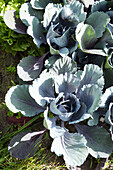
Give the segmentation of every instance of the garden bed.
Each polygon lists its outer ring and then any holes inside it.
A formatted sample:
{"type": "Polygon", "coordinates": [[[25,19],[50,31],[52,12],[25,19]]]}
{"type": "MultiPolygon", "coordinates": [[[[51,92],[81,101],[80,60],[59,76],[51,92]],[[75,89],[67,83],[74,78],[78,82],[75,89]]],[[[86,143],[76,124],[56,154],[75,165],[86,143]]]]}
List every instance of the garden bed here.
{"type": "Polygon", "coordinates": [[[21,170],[28,169],[33,170],[37,169],[44,170],[55,169],[62,170],[93,170],[112,169],[113,131],[113,83],[112,79],[113,71],[113,54],[112,50],[113,42],[113,1],[90,1],[82,0],[78,1],[74,0],[62,0],[62,3],[58,0],[28,0],[17,1],[9,0],[6,2],[2,0],[0,8],[1,15],[0,18],[0,97],[0,133],[1,137],[0,146],[0,169],[17,169],[21,170]],[[2,16],[5,11],[4,22],[2,16]],[[12,29],[8,29],[7,26],[12,29]],[[7,11],[9,9],[13,10],[7,11]]]}

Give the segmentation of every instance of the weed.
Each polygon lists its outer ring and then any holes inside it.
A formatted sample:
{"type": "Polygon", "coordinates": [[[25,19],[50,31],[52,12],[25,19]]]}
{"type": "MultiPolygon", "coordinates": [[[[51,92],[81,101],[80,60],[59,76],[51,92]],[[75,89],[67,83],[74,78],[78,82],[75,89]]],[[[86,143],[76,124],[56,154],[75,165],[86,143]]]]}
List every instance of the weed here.
{"type": "Polygon", "coordinates": [[[11,65],[5,69],[8,70],[6,71],[13,73],[17,72],[16,71],[16,67],[11,65]]]}

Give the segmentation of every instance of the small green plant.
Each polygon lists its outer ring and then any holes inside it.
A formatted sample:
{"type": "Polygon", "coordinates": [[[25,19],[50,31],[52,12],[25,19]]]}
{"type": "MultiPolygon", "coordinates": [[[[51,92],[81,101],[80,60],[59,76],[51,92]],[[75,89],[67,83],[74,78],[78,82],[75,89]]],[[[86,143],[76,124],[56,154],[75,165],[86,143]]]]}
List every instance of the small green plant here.
{"type": "Polygon", "coordinates": [[[19,10],[21,6],[27,0],[6,0],[8,1],[1,0],[0,5],[0,45],[4,51],[5,50],[7,53],[11,53],[14,57],[17,53],[18,52],[24,52],[23,56],[26,55],[26,56],[29,55],[40,56],[40,52],[41,53],[43,52],[43,48],[39,50],[33,42],[32,38],[29,36],[25,34],[19,34],[8,28],[4,22],[3,17],[5,11],[10,10],[16,10],[17,15],[15,16],[19,17],[19,10]]]}
{"type": "Polygon", "coordinates": [[[11,65],[10,66],[6,68],[8,72],[15,73],[16,71],[16,67],[11,65]]]}
{"type": "Polygon", "coordinates": [[[10,117],[14,116],[14,113],[9,110],[7,113],[8,116],[10,117]]]}

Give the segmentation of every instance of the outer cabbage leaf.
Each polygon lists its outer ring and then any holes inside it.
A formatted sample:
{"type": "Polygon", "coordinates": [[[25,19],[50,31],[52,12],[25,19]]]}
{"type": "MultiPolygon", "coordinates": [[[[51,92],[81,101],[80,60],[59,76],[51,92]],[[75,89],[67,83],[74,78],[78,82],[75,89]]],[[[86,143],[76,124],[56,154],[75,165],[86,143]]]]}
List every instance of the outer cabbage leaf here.
{"type": "Polygon", "coordinates": [[[105,92],[102,96],[101,98],[101,102],[100,107],[110,108],[109,107],[109,105],[112,101],[113,103],[113,86],[108,88],[107,88],[105,92]]]}
{"type": "Polygon", "coordinates": [[[66,73],[72,73],[72,74],[76,72],[77,71],[77,67],[76,63],[74,63],[72,59],[70,57],[66,56],[65,57],[61,57],[55,62],[50,70],[51,73],[58,75],[63,74],[64,75],[66,73]]]}
{"type": "MultiPolygon", "coordinates": [[[[109,16],[110,20],[110,21],[107,25],[107,27],[110,31],[112,35],[113,33],[113,13],[112,8],[113,2],[111,1],[102,1],[104,0],[98,2],[97,0],[94,5],[94,7],[93,5],[91,11],[92,13],[96,11],[101,11],[102,12],[103,10],[104,14],[105,14],[109,16]]],[[[110,41],[109,39],[109,42],[107,44],[107,49],[110,45],[112,48],[113,44],[113,39],[112,37],[110,41]]],[[[108,37],[109,38],[110,38],[109,34],[108,37]]],[[[100,43],[101,45],[101,42],[100,43]]]]}
{"type": "Polygon", "coordinates": [[[92,84],[96,84],[101,88],[103,88],[104,84],[103,72],[101,68],[99,66],[91,64],[86,65],[88,64],[86,64],[84,67],[84,71],[82,72],[81,77],[80,85],[78,91],[84,86],[82,85],[92,84]]]}
{"type": "Polygon", "coordinates": [[[36,101],[30,96],[29,91],[29,85],[22,85],[20,86],[15,86],[9,89],[9,90],[6,95],[5,100],[6,104],[11,111],[15,113],[19,112],[19,111],[25,116],[31,117],[36,115],[44,111],[45,109],[46,108],[42,107],[36,103],[36,101]]]}
{"type": "Polygon", "coordinates": [[[49,130],[54,127],[56,126],[56,121],[58,117],[56,116],[55,116],[51,118],[48,117],[49,110],[48,106],[44,112],[44,120],[45,118],[44,122],[44,126],[46,126],[46,129],[50,129],[49,130]]]}
{"type": "Polygon", "coordinates": [[[65,4],[69,3],[68,0],[63,0],[64,5],[65,4]]]}
{"type": "Polygon", "coordinates": [[[73,124],[78,123],[87,119],[93,116],[90,115],[92,114],[87,113],[86,110],[87,108],[85,104],[81,102],[80,105],[80,107],[78,111],[76,112],[74,112],[74,113],[70,119],[69,122],[69,124],[73,124]]]}
{"type": "Polygon", "coordinates": [[[87,9],[89,6],[89,5],[93,5],[94,4],[94,0],[81,0],[84,4],[87,9]]]}
{"type": "Polygon", "coordinates": [[[21,5],[20,12],[20,18],[25,25],[27,26],[31,25],[31,18],[30,20],[31,16],[33,16],[37,18],[37,19],[42,20],[43,18],[43,11],[39,11],[32,8],[31,4],[28,2],[29,3],[25,3],[21,5]]]}
{"type": "Polygon", "coordinates": [[[97,39],[95,31],[91,25],[85,24],[81,23],[83,24],[79,24],[77,27],[76,32],[76,38],[79,43],[80,47],[83,49],[89,49],[93,48],[93,47],[97,41],[97,39]]]}
{"type": "Polygon", "coordinates": [[[27,27],[24,25],[20,19],[16,17],[16,10],[8,10],[10,11],[6,11],[3,17],[5,24],[11,29],[17,32],[17,33],[26,34],[27,27]]]}
{"type": "Polygon", "coordinates": [[[57,76],[55,76],[55,89],[56,93],[60,93],[63,92],[64,94],[69,93],[75,92],[79,85],[80,85],[80,81],[74,74],[66,73],[64,74],[66,75],[61,74],[57,76]]]}
{"type": "Polygon", "coordinates": [[[84,8],[83,4],[78,1],[74,0],[69,3],[70,4],[64,5],[64,6],[61,11],[60,16],[60,18],[59,18],[62,24],[68,26],[69,28],[69,26],[73,27],[77,26],[78,23],[83,22],[86,18],[86,13],[84,12],[84,8]]]}
{"type": "Polygon", "coordinates": [[[50,74],[49,73],[45,73],[44,71],[44,75],[43,73],[40,78],[34,80],[32,85],[30,85],[29,90],[30,94],[35,100],[39,105],[43,106],[47,104],[47,102],[49,102],[54,99],[54,82],[50,74]]]}
{"type": "Polygon", "coordinates": [[[105,69],[104,72],[105,84],[105,88],[108,88],[112,86],[113,84],[113,78],[112,80],[113,74],[113,69],[105,69]],[[109,78],[108,79],[108,77],[109,77],[109,78]]]}
{"type": "Polygon", "coordinates": [[[66,47],[62,48],[59,50],[54,49],[51,45],[49,45],[50,47],[50,53],[53,55],[61,55],[63,57],[67,56],[69,53],[69,51],[66,47]]]}
{"type": "Polygon", "coordinates": [[[59,118],[57,116],[50,118],[48,116],[48,107],[44,112],[44,126],[48,129],[50,130],[50,136],[53,138],[55,138],[63,135],[65,131],[66,130],[62,127],[58,126],[56,126],[56,120],[59,118]]]}
{"type": "Polygon", "coordinates": [[[110,18],[106,13],[102,12],[95,12],[89,16],[86,20],[86,24],[88,24],[92,26],[95,31],[97,39],[98,38],[100,38],[103,34],[104,30],[105,32],[106,25],[110,22],[110,18]]]}
{"type": "Polygon", "coordinates": [[[30,2],[33,8],[36,9],[41,10],[45,9],[45,8],[48,4],[53,2],[54,3],[58,3],[60,1],[58,0],[31,0],[31,2],[30,2]]]}
{"type": "MultiPolygon", "coordinates": [[[[101,108],[98,108],[94,113],[93,111],[92,118],[93,119],[89,119],[88,124],[89,126],[93,126],[98,125],[100,115],[101,116],[105,116],[105,110],[101,108]]],[[[103,118],[103,120],[104,120],[104,119],[103,118]]]]}
{"type": "Polygon", "coordinates": [[[78,24],[76,31],[76,38],[79,43],[81,50],[85,52],[90,54],[94,54],[99,55],[106,56],[106,54],[103,50],[103,46],[102,46],[99,48],[94,47],[96,46],[97,39],[98,40],[96,36],[96,33],[92,26],[87,24],[79,23],[81,24],[78,24]]]}
{"type": "Polygon", "coordinates": [[[56,138],[54,140],[52,144],[51,151],[56,153],[59,156],[63,155],[65,162],[67,166],[71,166],[76,167],[74,166],[79,166],[84,163],[84,162],[86,159],[88,155],[88,151],[86,147],[86,141],[84,137],[83,136],[76,133],[70,133],[66,130],[64,134],[63,135],[56,138]]]}
{"type": "Polygon", "coordinates": [[[45,60],[45,64],[44,64],[46,68],[51,68],[53,65],[57,60],[58,59],[62,56],[59,55],[54,55],[45,60]]]}
{"type": "Polygon", "coordinates": [[[44,18],[43,24],[45,28],[49,28],[47,27],[49,26],[51,21],[52,21],[56,18],[57,18],[59,14],[62,7],[62,5],[61,4],[57,4],[49,3],[46,7],[45,9],[44,18]]]}
{"type": "Polygon", "coordinates": [[[73,114],[69,121],[70,124],[78,123],[89,118],[92,118],[93,120],[93,112],[99,108],[100,99],[102,95],[102,93],[101,88],[100,88],[96,85],[92,84],[94,85],[89,84],[88,85],[84,85],[83,88],[82,87],[78,95],[80,102],[80,107],[78,111],[73,114]]]}
{"type": "Polygon", "coordinates": [[[8,145],[8,149],[11,155],[12,156],[16,158],[23,159],[28,158],[33,156],[35,152],[38,148],[41,142],[41,140],[44,134],[45,130],[38,132],[21,132],[17,135],[13,137],[13,138],[10,142],[9,147],[8,145]]]}
{"type": "Polygon", "coordinates": [[[80,101],[84,103],[87,107],[86,112],[91,113],[91,114],[96,110],[98,109],[100,103],[101,95],[102,97],[102,92],[101,87],[100,89],[98,85],[96,85],[92,84],[94,85],[87,84],[89,85],[84,85],[79,94],[80,96],[80,101]]]}
{"type": "Polygon", "coordinates": [[[110,47],[111,44],[113,44],[113,24],[109,23],[107,26],[108,30],[106,34],[107,34],[106,37],[106,38],[110,47]],[[107,36],[108,34],[108,38],[107,36]]]}
{"type": "Polygon", "coordinates": [[[41,47],[39,46],[43,43],[46,43],[46,41],[45,37],[43,33],[43,29],[42,25],[36,17],[31,17],[31,22],[32,24],[28,27],[27,32],[27,33],[33,37],[33,40],[35,44],[36,44],[39,49],[41,47]]]}
{"type": "Polygon", "coordinates": [[[56,37],[54,37],[51,39],[51,43],[55,43],[56,44],[60,47],[66,47],[68,45],[69,33],[70,35],[69,31],[71,31],[69,29],[66,31],[65,32],[62,36],[58,37],[60,36],[56,37]]]}
{"type": "Polygon", "coordinates": [[[113,25],[113,11],[109,11],[109,10],[105,13],[109,15],[107,16],[109,16],[111,20],[110,21],[111,26],[113,26],[112,23],[113,25]]]}
{"type": "Polygon", "coordinates": [[[108,47],[112,47],[113,45],[113,36],[110,28],[110,24],[108,24],[106,29],[104,33],[103,34],[103,35],[100,40],[99,43],[108,44],[108,47]]]}
{"type": "Polygon", "coordinates": [[[105,158],[109,157],[110,153],[111,154],[113,147],[113,143],[108,132],[107,131],[107,130],[101,127],[96,126],[92,127],[90,125],[90,127],[85,125],[81,125],[78,124],[74,126],[78,129],[76,130],[85,137],[87,141],[87,144],[86,144],[88,148],[89,153],[94,157],[97,158],[105,158]]]}
{"type": "Polygon", "coordinates": [[[41,71],[42,70],[44,57],[47,55],[45,53],[42,57],[38,58],[39,57],[30,56],[23,58],[20,62],[17,67],[17,72],[19,77],[24,81],[32,81],[32,80],[37,78],[41,71]]]}
{"type": "Polygon", "coordinates": [[[105,64],[106,58],[106,57],[101,56],[103,55],[89,54],[84,52],[80,49],[76,49],[78,50],[74,53],[73,54],[72,56],[74,61],[76,61],[74,60],[78,61],[80,69],[81,68],[82,68],[87,64],[89,63],[92,64],[98,65],[99,67],[103,67],[104,62],[105,64]]]}
{"type": "Polygon", "coordinates": [[[105,117],[105,121],[109,124],[110,124],[110,129],[112,140],[113,142],[113,103],[111,102],[109,106],[109,109],[106,113],[105,117]]]}
{"type": "Polygon", "coordinates": [[[96,2],[92,5],[91,10],[92,14],[93,13],[97,11],[104,11],[104,13],[107,9],[107,1],[103,0],[99,1],[94,1],[96,2]]]}

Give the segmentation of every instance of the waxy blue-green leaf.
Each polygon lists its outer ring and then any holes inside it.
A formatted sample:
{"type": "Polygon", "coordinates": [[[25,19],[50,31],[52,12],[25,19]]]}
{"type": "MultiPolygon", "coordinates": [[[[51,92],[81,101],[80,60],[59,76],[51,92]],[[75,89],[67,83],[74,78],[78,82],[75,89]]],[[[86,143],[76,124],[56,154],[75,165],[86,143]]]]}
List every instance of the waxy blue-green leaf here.
{"type": "Polygon", "coordinates": [[[52,47],[51,44],[49,44],[50,48],[50,53],[53,55],[61,55],[63,57],[67,56],[69,54],[69,50],[65,47],[58,50],[52,47]]]}
{"type": "Polygon", "coordinates": [[[31,0],[31,2],[30,2],[33,8],[38,10],[42,10],[45,9],[46,6],[50,3],[57,3],[60,1],[58,0],[31,0]]]}
{"type": "Polygon", "coordinates": [[[51,43],[55,43],[56,44],[60,47],[66,47],[68,45],[69,33],[69,28],[62,36],[58,37],[53,37],[53,39],[51,39],[51,43]]]}
{"type": "Polygon", "coordinates": [[[10,151],[11,156],[19,159],[23,159],[27,158],[32,157],[38,148],[40,144],[45,131],[44,129],[43,131],[35,132],[21,132],[12,138],[8,147],[9,153],[10,151]]]}
{"type": "MultiPolygon", "coordinates": [[[[67,47],[63,47],[58,49],[54,48],[54,46],[52,46],[52,44],[53,40],[54,40],[59,37],[61,36],[56,32],[55,33],[54,28],[53,24],[52,24],[48,31],[46,37],[48,45],[49,43],[50,49],[50,53],[53,55],[59,55],[60,53],[60,55],[65,57],[65,56],[69,54],[69,49],[68,51],[67,47]]],[[[63,43],[62,41],[61,44],[63,44],[66,42],[63,43]]],[[[67,40],[66,41],[67,43],[67,40]]]]}
{"type": "Polygon", "coordinates": [[[82,49],[90,49],[94,47],[96,42],[97,42],[97,39],[95,31],[91,25],[85,24],[81,23],[83,24],[79,24],[77,27],[76,32],[76,38],[79,43],[79,44],[81,48],[82,49]]]}
{"type": "Polygon", "coordinates": [[[78,111],[73,114],[69,121],[69,124],[75,124],[85,120],[93,116],[90,115],[92,114],[87,113],[86,110],[87,108],[85,104],[81,102],[80,105],[80,107],[78,111]]]}
{"type": "Polygon", "coordinates": [[[109,107],[109,105],[112,101],[113,103],[113,86],[112,86],[108,88],[107,88],[105,92],[102,96],[101,98],[101,102],[100,107],[110,108],[109,107]]]}
{"type": "Polygon", "coordinates": [[[29,90],[30,94],[35,100],[39,105],[44,106],[49,102],[54,99],[54,82],[51,75],[48,72],[48,74],[46,73],[44,74],[42,74],[41,77],[34,80],[32,85],[30,85],[29,90]]]}
{"type": "Polygon", "coordinates": [[[101,101],[100,100],[102,95],[102,91],[100,87],[99,89],[99,86],[95,84],[96,85],[92,84],[87,84],[89,85],[84,85],[81,89],[79,93],[80,97],[80,101],[84,103],[86,106],[87,107],[86,112],[88,112],[92,114],[95,110],[97,110],[101,101]]]}
{"type": "Polygon", "coordinates": [[[84,12],[84,8],[83,4],[78,1],[74,0],[72,1],[70,1],[70,3],[63,6],[60,14],[59,21],[60,21],[62,25],[64,25],[68,27],[72,27],[74,28],[76,27],[78,23],[85,21],[86,17],[86,12],[84,12]]]}
{"type": "Polygon", "coordinates": [[[77,71],[77,67],[75,62],[73,62],[73,61],[70,57],[66,56],[65,57],[61,57],[57,60],[56,61],[53,65],[51,69],[50,70],[51,73],[59,75],[62,74],[64,75],[66,73],[72,73],[72,74],[76,72],[77,71]]]}
{"type": "Polygon", "coordinates": [[[92,26],[95,31],[97,39],[98,38],[99,38],[103,35],[103,31],[104,32],[107,25],[110,21],[110,18],[107,14],[103,12],[97,12],[99,11],[95,12],[89,16],[86,20],[86,24],[88,24],[92,26]]]}
{"type": "Polygon", "coordinates": [[[104,11],[104,13],[107,9],[107,1],[103,0],[99,1],[94,1],[96,2],[92,5],[91,10],[92,14],[93,13],[97,11],[104,11]]]}
{"type": "Polygon", "coordinates": [[[65,162],[67,166],[79,166],[83,164],[86,159],[88,155],[88,150],[87,150],[85,137],[76,133],[70,133],[66,130],[64,134],[62,136],[55,138],[52,144],[51,151],[56,153],[59,156],[63,155],[65,162]]]}
{"type": "Polygon", "coordinates": [[[103,71],[99,66],[91,64],[86,65],[88,64],[86,64],[84,67],[84,71],[82,72],[81,77],[80,85],[79,90],[82,86],[83,88],[83,85],[92,84],[96,84],[102,89],[104,85],[103,71]]]}
{"type": "Polygon", "coordinates": [[[16,10],[9,10],[8,12],[7,10],[3,16],[4,21],[7,26],[11,29],[18,33],[25,34],[26,34],[27,26],[26,28],[26,24],[25,26],[20,19],[16,17],[16,10]]]}
{"type": "MultiPolygon", "coordinates": [[[[110,29],[110,25],[109,23],[104,33],[103,34],[103,35],[100,40],[99,43],[102,44],[102,43],[105,44],[105,48],[106,46],[106,44],[110,46],[108,47],[112,47],[113,45],[113,37],[112,33],[110,29]]],[[[112,29],[113,29],[113,28],[112,27],[112,29]]]]}
{"type": "Polygon", "coordinates": [[[107,26],[107,27],[111,33],[112,36],[113,34],[113,24],[109,23],[107,26]]]}
{"type": "Polygon", "coordinates": [[[53,24],[52,24],[47,33],[46,38],[49,45],[51,45],[51,39],[52,41],[54,37],[59,37],[59,34],[58,33],[54,31],[54,27],[53,24]]]}
{"type": "Polygon", "coordinates": [[[101,48],[97,48],[95,47],[98,39],[97,39],[95,30],[93,28],[91,25],[81,23],[79,24],[78,25],[76,31],[76,38],[80,46],[80,49],[84,52],[86,53],[100,55],[105,56],[108,55],[104,52],[102,46],[101,48]]]}
{"type": "Polygon", "coordinates": [[[105,117],[105,121],[109,124],[113,126],[113,103],[112,101],[109,105],[108,111],[106,113],[105,117]]]}
{"type": "Polygon", "coordinates": [[[55,76],[55,89],[56,93],[60,93],[63,92],[64,94],[69,93],[75,92],[79,85],[80,85],[80,81],[74,74],[66,73],[64,74],[66,75],[61,74],[57,76],[55,76]]]}
{"type": "Polygon", "coordinates": [[[100,116],[101,118],[104,122],[104,118],[103,118],[105,115],[105,110],[104,109],[99,107],[94,113],[93,111],[92,117],[93,118],[88,120],[88,124],[89,126],[93,126],[98,125],[99,119],[100,116]]]}
{"type": "Polygon", "coordinates": [[[40,47],[40,46],[43,42],[45,44],[46,43],[46,39],[43,33],[43,29],[42,25],[36,17],[32,17],[32,22],[31,20],[32,24],[28,27],[27,32],[27,33],[33,37],[33,40],[35,44],[36,44],[39,49],[40,47]]]}
{"type": "Polygon", "coordinates": [[[15,86],[9,89],[9,90],[6,95],[5,100],[6,104],[11,111],[15,113],[20,112],[25,116],[31,117],[37,115],[45,110],[45,108],[40,106],[30,95],[29,90],[29,85],[20,85],[22,86],[16,85],[18,86],[15,86]]]}
{"type": "Polygon", "coordinates": [[[69,121],[72,115],[79,110],[80,106],[79,100],[77,99],[75,95],[71,93],[67,93],[66,95],[62,93],[60,93],[58,97],[50,103],[50,108],[51,112],[59,116],[60,119],[64,121],[69,121]]]}
{"type": "Polygon", "coordinates": [[[59,55],[54,55],[45,60],[45,62],[44,66],[47,68],[51,68],[56,61],[62,56],[59,55]]]}
{"type": "Polygon", "coordinates": [[[58,126],[56,126],[56,121],[58,118],[59,117],[55,116],[51,118],[48,117],[48,107],[44,112],[44,127],[45,127],[50,130],[50,135],[52,138],[56,138],[57,137],[62,136],[65,131],[66,130],[62,127],[58,126]]]}
{"type": "Polygon", "coordinates": [[[68,0],[63,0],[64,5],[65,4],[69,3],[68,0]]]}
{"type": "Polygon", "coordinates": [[[49,110],[48,106],[47,108],[44,112],[44,122],[43,123],[47,130],[48,128],[50,130],[52,128],[56,126],[56,121],[58,118],[59,117],[55,116],[51,118],[48,117],[49,110]]]}
{"type": "Polygon", "coordinates": [[[89,6],[94,4],[94,0],[81,0],[84,4],[87,9],[89,6]]]}
{"type": "Polygon", "coordinates": [[[101,55],[89,54],[85,52],[84,52],[80,49],[78,49],[76,53],[73,53],[73,57],[72,55],[74,61],[75,61],[77,57],[80,68],[81,66],[82,68],[85,64],[89,63],[97,65],[100,67],[103,67],[103,65],[106,59],[106,57],[104,57],[101,55]]]}
{"type": "Polygon", "coordinates": [[[80,102],[80,109],[72,115],[71,119],[69,121],[70,124],[78,123],[85,120],[89,118],[92,118],[93,120],[93,112],[99,108],[100,101],[101,95],[102,97],[102,92],[98,85],[90,84],[86,85],[84,85],[81,89],[78,95],[80,102]]]}
{"type": "MultiPolygon", "coordinates": [[[[111,20],[110,21],[111,24],[113,24],[113,11],[111,9],[109,12],[109,10],[105,13],[109,15],[107,16],[109,16],[111,20]]],[[[113,2],[112,1],[112,3],[113,3],[113,2]]]]}
{"type": "Polygon", "coordinates": [[[32,8],[31,4],[28,2],[29,3],[25,3],[21,5],[20,12],[20,18],[25,25],[28,26],[32,24],[31,17],[31,16],[35,16],[37,19],[42,20],[43,18],[43,11],[39,11],[32,8]]]}
{"type": "Polygon", "coordinates": [[[50,3],[46,6],[45,10],[43,24],[43,25],[46,29],[49,25],[52,25],[50,23],[55,19],[53,18],[57,18],[62,8],[62,5],[60,4],[56,4],[50,3]]]}
{"type": "Polygon", "coordinates": [[[74,126],[78,129],[76,130],[85,137],[87,141],[87,144],[86,144],[88,148],[89,153],[94,157],[97,158],[105,158],[109,157],[109,156],[112,152],[113,147],[113,143],[111,139],[110,135],[107,131],[107,130],[102,127],[96,126],[90,127],[92,126],[81,125],[78,124],[74,126]]]}
{"type": "Polygon", "coordinates": [[[113,86],[113,78],[112,80],[113,74],[113,69],[105,69],[104,72],[105,84],[105,88],[109,88],[109,87],[113,86]],[[109,78],[108,79],[108,77],[109,77],[109,78]]]}
{"type": "Polygon", "coordinates": [[[105,118],[105,122],[109,124],[110,125],[110,129],[112,141],[113,141],[113,103],[112,101],[109,105],[109,108],[107,112],[106,113],[105,118]]]}
{"type": "Polygon", "coordinates": [[[47,55],[45,53],[43,56],[39,58],[34,56],[30,56],[23,58],[20,62],[17,67],[17,72],[19,77],[24,81],[31,81],[37,78],[42,70],[44,57],[47,55]]]}

